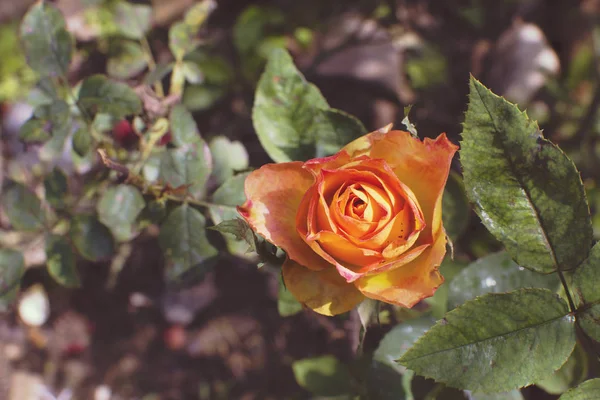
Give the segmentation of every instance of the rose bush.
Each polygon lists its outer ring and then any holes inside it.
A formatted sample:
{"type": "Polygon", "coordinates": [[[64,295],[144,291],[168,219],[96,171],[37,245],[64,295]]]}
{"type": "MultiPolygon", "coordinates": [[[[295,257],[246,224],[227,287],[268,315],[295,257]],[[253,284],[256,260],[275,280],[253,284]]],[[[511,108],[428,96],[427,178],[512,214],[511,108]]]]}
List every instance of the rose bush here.
{"type": "Polygon", "coordinates": [[[442,223],[442,197],[452,158],[457,149],[442,133],[437,139],[420,140],[403,131],[390,131],[390,125],[353,141],[335,155],[302,162],[290,162],[265,165],[248,176],[245,183],[246,202],[237,209],[256,232],[286,251],[287,257],[283,267],[283,277],[287,288],[301,303],[322,314],[333,315],[349,311],[366,297],[410,308],[423,298],[430,297],[444,280],[437,270],[446,252],[446,238],[442,223]]]}

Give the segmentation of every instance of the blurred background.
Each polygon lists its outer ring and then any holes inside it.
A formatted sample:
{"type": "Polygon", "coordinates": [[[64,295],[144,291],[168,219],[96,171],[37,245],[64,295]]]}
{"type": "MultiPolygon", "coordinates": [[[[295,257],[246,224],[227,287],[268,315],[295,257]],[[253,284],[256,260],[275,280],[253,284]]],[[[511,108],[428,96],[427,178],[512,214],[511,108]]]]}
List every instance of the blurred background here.
{"type": "MultiPolygon", "coordinates": [[[[259,144],[250,119],[254,92],[267,56],[273,48],[286,47],[307,79],[318,86],[331,105],[357,116],[370,131],[391,123],[400,129],[406,106],[413,105],[409,116],[423,138],[445,132],[457,144],[467,101],[469,73],[496,92],[513,102],[539,122],[545,136],[561,147],[577,163],[587,190],[596,236],[600,236],[600,145],[600,1],[596,0],[263,0],[220,0],[199,33],[202,45],[188,58],[195,66],[181,100],[191,110],[204,138],[220,134],[245,145],[251,168],[271,161],[259,144]]],[[[25,251],[26,270],[18,307],[0,307],[0,399],[21,400],[38,399],[27,390],[37,384],[47,388],[47,399],[306,399],[312,396],[295,382],[291,366],[294,360],[330,353],[347,362],[355,356],[360,322],[355,312],[338,318],[325,318],[307,310],[282,318],[277,308],[278,276],[257,268],[253,259],[224,255],[201,282],[174,290],[164,283],[164,262],[151,227],[119,251],[121,269],[114,269],[114,263],[81,261],[82,288],[67,290],[55,284],[44,269],[43,247],[31,240],[25,251]]],[[[34,171],[41,154],[18,140],[19,129],[33,111],[27,99],[38,78],[27,66],[19,44],[18,27],[32,0],[0,0],[0,102],[1,106],[0,183],[34,171]]],[[[54,0],[77,43],[68,78],[72,85],[93,73],[104,73],[136,87],[147,64],[133,52],[125,53],[110,39],[111,10],[117,0],[54,0]]],[[[194,4],[194,0],[134,1],[152,6],[152,27],[147,40],[158,66],[173,60],[168,48],[168,29],[194,4]]],[[[468,262],[501,248],[473,216],[461,216],[465,226],[455,240],[457,257],[468,262]]],[[[0,248],[16,241],[0,208],[0,248]]],[[[535,387],[523,391],[527,398],[556,399],[535,387]]],[[[375,344],[387,328],[383,327],[370,338],[375,344]]],[[[453,169],[461,173],[456,159],[453,169]]]]}

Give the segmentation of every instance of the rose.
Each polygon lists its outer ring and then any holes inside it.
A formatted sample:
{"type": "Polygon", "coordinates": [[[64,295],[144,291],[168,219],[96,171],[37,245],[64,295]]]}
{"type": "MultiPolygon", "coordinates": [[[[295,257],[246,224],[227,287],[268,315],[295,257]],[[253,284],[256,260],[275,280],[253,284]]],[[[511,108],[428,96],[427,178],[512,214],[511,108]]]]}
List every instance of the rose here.
{"type": "Polygon", "coordinates": [[[303,304],[322,314],[333,315],[350,310],[366,297],[410,308],[423,298],[430,297],[444,280],[437,270],[446,252],[446,239],[441,217],[442,197],[452,158],[457,149],[442,133],[436,140],[426,139],[422,141],[403,131],[390,131],[391,125],[354,140],[335,155],[302,162],[290,162],[265,165],[248,176],[245,182],[246,202],[237,209],[254,231],[287,252],[283,268],[283,276],[287,289],[303,304]]]}

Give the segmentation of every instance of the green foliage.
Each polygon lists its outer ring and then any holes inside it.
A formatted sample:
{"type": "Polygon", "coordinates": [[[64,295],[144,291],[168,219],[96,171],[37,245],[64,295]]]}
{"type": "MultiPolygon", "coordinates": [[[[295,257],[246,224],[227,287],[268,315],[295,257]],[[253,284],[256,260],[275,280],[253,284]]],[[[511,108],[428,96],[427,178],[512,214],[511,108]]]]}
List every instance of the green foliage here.
{"type": "Polygon", "coordinates": [[[507,391],[534,383],[544,378],[562,365],[571,353],[575,344],[574,318],[570,316],[565,302],[547,289],[520,289],[509,293],[485,295],[470,301],[450,312],[423,336],[398,360],[401,364],[426,377],[431,377],[452,387],[487,393],[507,391]]]}
{"type": "Polygon", "coordinates": [[[167,260],[167,280],[176,281],[191,269],[200,269],[199,273],[203,273],[211,264],[206,262],[216,255],[217,251],[208,241],[205,234],[205,227],[206,221],[203,215],[197,210],[184,203],[183,205],[176,207],[162,224],[159,237],[159,242],[167,260]]]}
{"type": "Polygon", "coordinates": [[[26,187],[18,183],[14,183],[6,189],[2,195],[1,202],[2,207],[6,213],[11,224],[16,229],[26,231],[35,231],[43,228],[45,221],[45,216],[41,206],[41,202],[35,194],[26,187]]]}
{"type": "Polygon", "coordinates": [[[150,29],[152,20],[152,9],[150,6],[142,4],[134,4],[126,2],[120,2],[116,4],[115,22],[118,30],[121,35],[128,38],[138,40],[144,38],[150,29]]]}
{"type": "Polygon", "coordinates": [[[507,250],[520,266],[540,272],[549,273],[557,269],[568,270],[577,267],[587,256],[592,240],[592,230],[588,207],[580,176],[572,161],[557,147],[543,137],[536,123],[532,122],[516,106],[493,94],[472,77],[470,84],[469,106],[464,125],[461,146],[461,159],[467,193],[483,223],[494,236],[504,244],[507,250]]]}
{"type": "Polygon", "coordinates": [[[119,241],[126,241],[132,238],[134,233],[134,228],[133,224],[137,217],[144,207],[145,203],[141,193],[133,186],[122,184],[108,189],[103,193],[98,202],[97,206],[97,210],[100,222],[109,228],[114,236],[119,241]]]}
{"type": "Polygon", "coordinates": [[[451,172],[448,178],[443,197],[442,212],[443,225],[449,238],[454,241],[458,239],[461,234],[466,228],[468,224],[470,209],[462,180],[456,173],[451,172]]]}
{"type": "Polygon", "coordinates": [[[22,253],[18,251],[9,249],[0,249],[0,312],[5,311],[15,298],[20,287],[20,281],[25,269],[24,260],[22,253]]]}
{"type": "Polygon", "coordinates": [[[448,306],[452,309],[470,300],[487,293],[493,293],[506,292],[520,288],[547,288],[553,290],[559,287],[559,278],[555,275],[541,275],[518,266],[506,252],[499,252],[479,259],[460,271],[452,280],[449,285],[448,306]]]}
{"type": "Polygon", "coordinates": [[[109,56],[107,63],[107,74],[118,79],[128,79],[136,76],[144,70],[148,66],[148,61],[145,53],[140,45],[134,41],[128,40],[119,40],[112,44],[110,49],[109,56]]]}
{"type": "Polygon", "coordinates": [[[591,337],[596,341],[600,341],[600,293],[598,290],[598,285],[600,281],[600,244],[596,244],[591,250],[589,256],[575,273],[573,277],[573,286],[582,301],[581,310],[577,315],[578,321],[582,329],[591,337]]]}
{"type": "Polygon", "coordinates": [[[76,258],[68,239],[63,236],[52,234],[47,234],[45,248],[47,259],[47,268],[50,275],[60,284],[67,287],[78,287],[80,283],[76,267],[76,258]]]}
{"type": "Polygon", "coordinates": [[[55,167],[44,179],[45,199],[50,205],[57,209],[63,208],[66,206],[65,201],[65,194],[68,193],[68,183],[66,175],[60,169],[55,167]]]}
{"type": "Polygon", "coordinates": [[[364,126],[355,118],[338,110],[331,109],[318,89],[313,85],[307,82],[294,65],[289,54],[282,49],[273,52],[258,85],[252,114],[254,126],[262,145],[272,159],[277,162],[284,162],[296,160],[302,160],[329,155],[366,132],[364,126]]]}
{"type": "Polygon", "coordinates": [[[347,367],[334,357],[328,355],[312,358],[302,359],[293,363],[292,367],[296,380],[301,387],[318,396],[335,396],[346,395],[352,393],[350,372],[347,367]]]}
{"type": "Polygon", "coordinates": [[[285,286],[284,282],[281,275],[279,277],[278,293],[278,297],[277,308],[280,316],[285,317],[291,316],[296,314],[302,311],[303,307],[301,303],[297,301],[293,295],[289,292],[285,286]]]}
{"type": "Polygon", "coordinates": [[[107,113],[117,119],[122,118],[131,114],[138,114],[141,110],[141,101],[135,92],[128,86],[122,83],[112,81],[101,75],[94,75],[84,80],[81,85],[78,95],[78,104],[88,115],[93,116],[99,113],[107,113]]]}
{"type": "Polygon", "coordinates": [[[32,6],[22,20],[20,31],[21,41],[29,66],[39,74],[43,76],[58,77],[65,78],[73,51],[73,41],[67,30],[63,16],[54,6],[44,1],[39,1],[32,6]]]}
{"type": "Polygon", "coordinates": [[[71,241],[79,253],[85,258],[92,261],[99,261],[109,259],[114,252],[114,242],[110,230],[104,225],[93,215],[80,214],[75,217],[71,223],[70,233],[71,241]]]}
{"type": "Polygon", "coordinates": [[[597,399],[600,393],[600,379],[591,379],[584,382],[575,388],[571,389],[562,395],[558,400],[593,400],[597,399]]]}
{"type": "MultiPolygon", "coordinates": [[[[217,182],[221,184],[233,176],[236,172],[246,170],[249,165],[249,159],[247,151],[241,142],[237,141],[232,141],[224,136],[217,136],[210,140],[209,146],[210,151],[213,156],[214,167],[213,174],[217,182]]],[[[243,185],[240,190],[243,192],[243,185]]],[[[240,201],[243,202],[245,198],[240,201]]]]}
{"type": "Polygon", "coordinates": [[[584,349],[578,345],[573,352],[565,364],[551,375],[536,383],[536,385],[551,394],[560,394],[582,382],[586,377],[588,373],[588,358],[584,349]]]}

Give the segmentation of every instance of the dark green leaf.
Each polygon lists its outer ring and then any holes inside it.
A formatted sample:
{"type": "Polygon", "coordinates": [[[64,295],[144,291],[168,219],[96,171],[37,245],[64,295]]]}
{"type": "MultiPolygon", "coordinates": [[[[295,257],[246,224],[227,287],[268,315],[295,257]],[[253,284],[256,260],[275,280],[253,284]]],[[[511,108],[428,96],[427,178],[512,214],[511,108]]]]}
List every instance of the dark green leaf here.
{"type": "Polygon", "coordinates": [[[99,261],[107,259],[114,253],[114,242],[110,230],[104,225],[93,215],[80,215],[74,217],[71,226],[70,236],[73,243],[78,252],[85,258],[92,261],[99,261]]]}
{"type": "Polygon", "coordinates": [[[234,224],[233,228],[235,232],[226,232],[233,233],[236,237],[229,235],[223,235],[227,243],[228,248],[231,253],[242,257],[246,256],[249,250],[247,238],[251,242],[254,247],[254,237],[252,232],[247,232],[248,226],[244,224],[237,226],[239,215],[235,207],[245,202],[244,185],[245,180],[248,174],[241,174],[230,178],[223,183],[212,195],[212,204],[209,208],[210,217],[215,224],[220,224],[224,221],[233,220],[234,224]]]}
{"type": "Polygon", "coordinates": [[[88,154],[91,149],[92,145],[92,138],[90,133],[87,129],[81,128],[76,130],[73,136],[72,143],[72,148],[79,156],[83,157],[88,154]]]}
{"type": "Polygon", "coordinates": [[[32,117],[20,128],[19,135],[20,139],[26,142],[45,142],[52,138],[61,138],[63,142],[69,132],[70,124],[70,112],[69,107],[63,100],[58,100],[48,104],[42,105],[36,108],[32,117]]]}
{"type": "Polygon", "coordinates": [[[182,102],[188,109],[195,111],[201,111],[210,108],[226,94],[226,89],[221,86],[204,84],[202,85],[187,85],[184,91],[182,102]]]}
{"type": "Polygon", "coordinates": [[[0,249],[0,312],[6,311],[6,310],[16,298],[20,285],[20,281],[25,269],[24,259],[22,253],[11,249],[0,249]]]}
{"type": "Polygon", "coordinates": [[[43,228],[45,219],[43,211],[41,207],[41,203],[36,194],[24,186],[18,183],[14,183],[3,192],[2,199],[2,206],[12,226],[16,229],[26,231],[33,231],[43,228]]]}
{"type": "Polygon", "coordinates": [[[558,400],[597,400],[600,395],[600,379],[591,379],[584,382],[575,388],[571,389],[562,395],[558,400]]]}
{"type": "Polygon", "coordinates": [[[536,123],[531,121],[516,106],[493,94],[472,77],[470,84],[469,106],[462,134],[461,155],[466,190],[484,224],[505,246],[507,250],[519,265],[540,272],[553,272],[559,267],[564,270],[575,268],[587,257],[592,241],[592,230],[588,207],[580,175],[572,161],[557,147],[543,137],[536,123]]]}
{"type": "Polygon", "coordinates": [[[211,172],[211,161],[210,152],[207,145],[201,138],[180,147],[168,150],[161,155],[161,162],[160,179],[174,187],[178,187],[182,185],[190,185],[188,189],[188,193],[195,198],[202,198],[206,191],[206,184],[211,172]]]}
{"type": "Polygon", "coordinates": [[[254,52],[265,38],[266,32],[269,27],[279,25],[285,23],[285,17],[280,10],[273,8],[263,7],[255,5],[251,5],[242,12],[237,19],[232,32],[234,44],[240,53],[245,54],[254,52]]]}
{"type": "Polygon", "coordinates": [[[148,5],[138,4],[133,4],[126,2],[119,2],[116,7],[115,22],[121,34],[126,37],[132,39],[142,39],[151,28],[152,16],[152,7],[148,5]]]}
{"type": "Polygon", "coordinates": [[[547,288],[555,291],[559,285],[558,277],[554,274],[546,275],[541,275],[518,266],[506,252],[498,252],[484,257],[472,263],[458,274],[449,284],[448,307],[452,309],[478,296],[488,293],[506,292],[520,288],[547,288]]]}
{"type": "Polygon", "coordinates": [[[42,76],[65,77],[69,67],[73,50],[73,44],[72,39],[66,28],[63,16],[54,6],[44,1],[39,1],[29,9],[22,21],[20,29],[21,41],[29,66],[42,76]]]}
{"type": "Polygon", "coordinates": [[[322,396],[334,396],[347,394],[351,394],[351,377],[347,367],[334,357],[329,355],[312,358],[309,358],[296,361],[292,364],[294,375],[299,385],[315,395],[322,396]]]}
{"type": "Polygon", "coordinates": [[[79,91],[78,104],[90,115],[95,115],[98,113],[107,113],[117,119],[133,114],[137,114],[141,112],[141,102],[135,91],[125,84],[113,81],[101,75],[94,75],[84,80],[79,91]]]}
{"type": "Polygon", "coordinates": [[[107,62],[107,73],[111,76],[120,79],[128,79],[136,76],[142,72],[147,66],[147,59],[140,45],[134,41],[125,40],[115,43],[111,49],[109,58],[107,62]]]}
{"type": "Polygon", "coordinates": [[[366,132],[361,123],[355,118],[338,110],[330,109],[326,101],[316,86],[307,82],[294,65],[291,57],[284,49],[273,50],[257,88],[252,117],[254,126],[261,143],[271,158],[278,163],[296,160],[305,160],[334,153],[341,147],[366,132]]]}
{"type": "Polygon", "coordinates": [[[579,296],[584,307],[584,311],[579,312],[577,318],[582,329],[591,337],[596,341],[600,341],[600,291],[597,290],[600,283],[600,243],[597,243],[591,250],[588,259],[585,260],[582,265],[575,273],[573,277],[573,281],[574,287],[579,296]]]}
{"type": "Polygon", "coordinates": [[[444,190],[442,209],[443,226],[451,240],[456,241],[468,225],[470,209],[462,180],[458,174],[451,172],[444,190]]]}
{"type": "Polygon", "coordinates": [[[217,250],[208,242],[205,232],[205,218],[200,212],[184,203],[172,211],[164,222],[161,227],[159,238],[159,242],[167,260],[167,276],[169,280],[176,280],[185,273],[194,268],[205,268],[211,264],[205,262],[212,258],[217,254],[217,250]]]}
{"type": "Polygon", "coordinates": [[[71,246],[67,239],[63,236],[52,234],[46,235],[46,244],[47,270],[54,280],[60,284],[67,287],[78,287],[80,283],[76,267],[76,260],[75,255],[71,246]]]}
{"type": "Polygon", "coordinates": [[[171,129],[172,141],[173,144],[178,147],[187,145],[201,140],[201,137],[195,121],[191,113],[186,108],[184,105],[179,104],[171,109],[169,117],[171,129]]]}
{"type": "Polygon", "coordinates": [[[551,375],[536,383],[536,385],[551,394],[560,394],[577,385],[585,379],[588,373],[588,361],[587,354],[581,345],[577,345],[575,349],[565,364],[551,375]]]}
{"type": "MultiPolygon", "coordinates": [[[[243,144],[238,141],[232,141],[224,136],[216,136],[210,141],[209,146],[212,156],[214,164],[213,171],[213,175],[220,184],[233,177],[235,172],[247,169],[249,161],[248,154],[243,144]]],[[[242,204],[238,202],[236,205],[242,204]]]]}
{"type": "Polygon", "coordinates": [[[367,374],[367,389],[372,398],[379,399],[401,399],[414,400],[411,387],[412,379],[414,375],[413,371],[406,369],[395,362],[412,346],[415,341],[434,325],[435,320],[429,317],[422,318],[408,321],[397,325],[389,332],[384,336],[374,354],[372,363],[367,374]]]}
{"type": "Polygon", "coordinates": [[[257,237],[249,226],[245,221],[240,218],[235,218],[237,219],[226,220],[210,228],[210,229],[215,230],[224,234],[229,234],[234,235],[235,239],[239,241],[243,240],[249,245],[251,250],[258,253],[258,248],[259,246],[257,237]]]}
{"type": "Polygon", "coordinates": [[[303,306],[296,299],[286,288],[281,275],[279,276],[278,299],[277,305],[278,311],[280,316],[285,317],[291,316],[296,314],[302,311],[303,306]]]}
{"type": "Polygon", "coordinates": [[[575,344],[574,318],[570,316],[566,303],[548,289],[520,289],[509,293],[484,295],[468,302],[450,312],[423,336],[401,358],[399,362],[419,374],[457,388],[487,393],[507,391],[535,383],[559,368],[568,358],[575,344]]]}
{"type": "Polygon", "coordinates": [[[98,203],[97,208],[99,220],[110,229],[115,237],[119,241],[127,241],[133,237],[133,223],[145,205],[144,199],[138,189],[129,185],[122,184],[115,187],[111,187],[103,193],[98,203]]]}
{"type": "Polygon", "coordinates": [[[66,175],[59,168],[55,167],[44,179],[45,197],[46,201],[55,208],[60,209],[66,207],[66,198],[68,194],[68,184],[66,175]]]}

